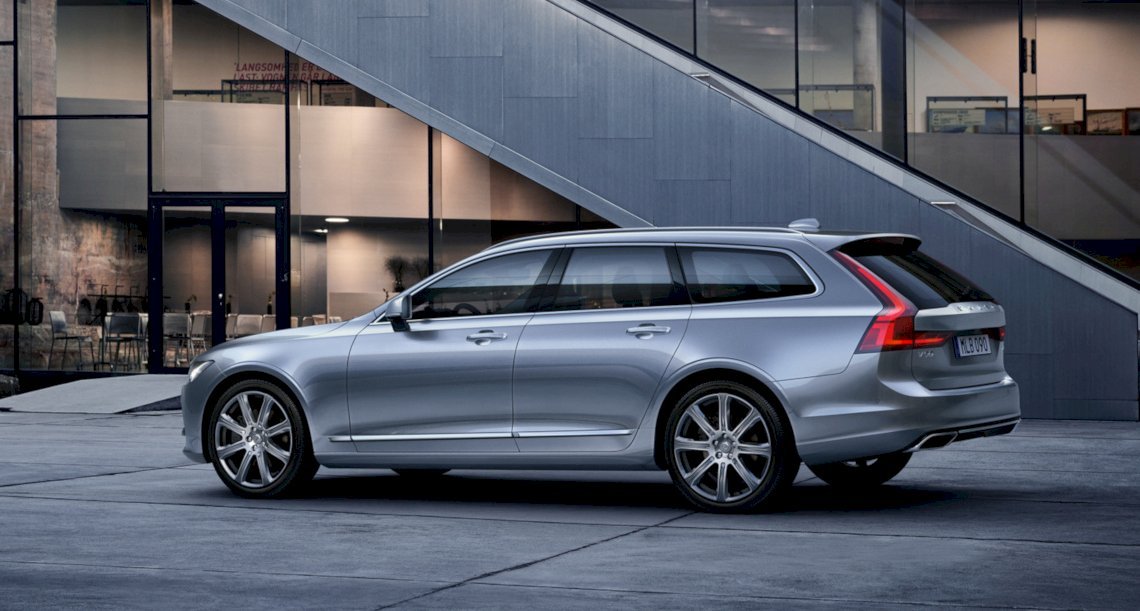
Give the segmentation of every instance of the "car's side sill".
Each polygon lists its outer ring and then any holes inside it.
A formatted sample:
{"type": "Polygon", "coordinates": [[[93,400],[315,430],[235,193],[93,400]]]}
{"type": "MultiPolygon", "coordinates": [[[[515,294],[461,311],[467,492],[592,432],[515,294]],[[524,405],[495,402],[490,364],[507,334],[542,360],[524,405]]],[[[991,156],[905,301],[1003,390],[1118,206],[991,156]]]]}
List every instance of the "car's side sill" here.
{"type": "Polygon", "coordinates": [[[369,442],[404,441],[461,440],[561,437],[583,437],[632,435],[636,430],[630,429],[608,429],[604,430],[537,431],[490,433],[447,433],[425,434],[369,435],[338,435],[329,437],[330,442],[369,442]]]}

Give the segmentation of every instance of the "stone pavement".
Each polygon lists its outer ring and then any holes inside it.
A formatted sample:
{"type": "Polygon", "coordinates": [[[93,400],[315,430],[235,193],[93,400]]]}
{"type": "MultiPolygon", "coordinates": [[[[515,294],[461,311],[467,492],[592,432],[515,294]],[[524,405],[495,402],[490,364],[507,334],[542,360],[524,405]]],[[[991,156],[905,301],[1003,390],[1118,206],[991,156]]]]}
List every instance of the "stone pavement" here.
{"type": "Polygon", "coordinates": [[[768,514],[727,516],[695,513],[681,501],[663,473],[458,471],[427,485],[408,482],[387,471],[322,471],[306,497],[265,503],[231,496],[208,466],[191,464],[181,456],[180,414],[170,412],[112,416],[0,413],[0,608],[384,608],[527,609],[794,608],[912,608],[916,606],[1140,609],[1140,423],[1028,421],[1010,437],[976,440],[917,455],[900,477],[871,496],[837,494],[803,470],[785,506],[768,514]]]}

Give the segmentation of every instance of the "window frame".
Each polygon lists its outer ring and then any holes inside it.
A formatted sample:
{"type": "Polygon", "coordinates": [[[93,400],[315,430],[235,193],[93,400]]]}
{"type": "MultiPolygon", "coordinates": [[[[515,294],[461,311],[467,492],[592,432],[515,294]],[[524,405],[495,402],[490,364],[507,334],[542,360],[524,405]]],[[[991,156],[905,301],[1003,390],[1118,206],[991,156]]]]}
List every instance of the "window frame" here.
{"type": "Polygon", "coordinates": [[[792,262],[798,266],[815,288],[813,292],[804,294],[775,297],[764,297],[749,299],[701,303],[692,300],[688,277],[685,277],[685,288],[693,307],[704,307],[731,306],[737,304],[773,303],[814,298],[824,293],[825,286],[821,279],[810,265],[797,253],[789,249],[777,247],[739,244],[719,244],[680,242],[675,245],[676,256],[683,276],[685,274],[680,252],[682,248],[734,250],[741,251],[760,251],[788,257],[792,262]]]}
{"type": "Polygon", "coordinates": [[[675,243],[669,242],[597,242],[599,243],[566,244],[548,280],[539,304],[536,314],[551,314],[594,313],[612,311],[636,311],[657,308],[685,306],[693,306],[688,292],[675,243]],[[675,303],[619,308],[603,308],[560,310],[551,309],[571,258],[577,250],[591,248],[660,248],[664,250],[674,291],[682,298],[675,303]]]}

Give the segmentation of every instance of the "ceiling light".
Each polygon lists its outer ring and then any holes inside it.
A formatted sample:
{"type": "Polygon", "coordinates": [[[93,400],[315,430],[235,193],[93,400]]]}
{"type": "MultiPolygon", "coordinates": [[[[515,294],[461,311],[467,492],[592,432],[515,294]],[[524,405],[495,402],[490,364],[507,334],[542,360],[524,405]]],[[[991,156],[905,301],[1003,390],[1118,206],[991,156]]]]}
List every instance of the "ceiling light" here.
{"type": "Polygon", "coordinates": [[[323,220],[328,223],[348,223],[350,219],[343,217],[328,217],[323,220]]]}
{"type": "Polygon", "coordinates": [[[315,233],[322,234],[326,234],[330,231],[326,228],[319,228],[314,230],[315,233]]]}

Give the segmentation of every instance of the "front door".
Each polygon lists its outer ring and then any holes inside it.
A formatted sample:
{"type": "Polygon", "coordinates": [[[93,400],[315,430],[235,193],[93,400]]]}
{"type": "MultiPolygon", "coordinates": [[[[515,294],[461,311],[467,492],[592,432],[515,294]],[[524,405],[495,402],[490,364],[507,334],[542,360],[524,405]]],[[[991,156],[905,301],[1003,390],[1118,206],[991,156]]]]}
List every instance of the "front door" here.
{"type": "Polygon", "coordinates": [[[151,372],[183,372],[193,358],[210,347],[227,340],[290,326],[287,223],[283,199],[246,197],[212,198],[171,196],[151,199],[151,235],[157,237],[152,243],[148,311],[148,367],[151,372]]]}
{"type": "Polygon", "coordinates": [[[359,452],[517,452],[511,432],[512,411],[511,378],[515,350],[524,327],[532,316],[553,261],[552,250],[534,250],[481,260],[442,277],[412,294],[412,317],[405,328],[395,328],[387,321],[377,321],[359,334],[349,356],[347,385],[352,437],[359,452]]]}

